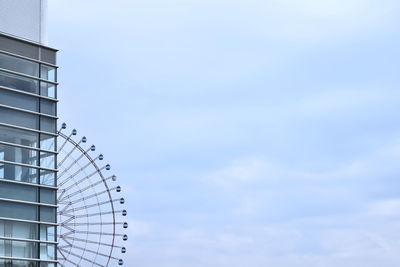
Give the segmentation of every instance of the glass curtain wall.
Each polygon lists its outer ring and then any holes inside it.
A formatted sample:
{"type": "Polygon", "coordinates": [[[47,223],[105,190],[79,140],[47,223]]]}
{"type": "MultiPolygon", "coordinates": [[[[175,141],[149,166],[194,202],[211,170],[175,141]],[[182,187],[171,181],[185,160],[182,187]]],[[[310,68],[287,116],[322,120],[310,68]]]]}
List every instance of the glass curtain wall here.
{"type": "Polygon", "coordinates": [[[57,99],[57,66],[35,59],[30,59],[4,50],[0,42],[0,266],[28,266],[32,267],[49,266],[56,266],[56,168],[57,156],[56,149],[57,99]]]}

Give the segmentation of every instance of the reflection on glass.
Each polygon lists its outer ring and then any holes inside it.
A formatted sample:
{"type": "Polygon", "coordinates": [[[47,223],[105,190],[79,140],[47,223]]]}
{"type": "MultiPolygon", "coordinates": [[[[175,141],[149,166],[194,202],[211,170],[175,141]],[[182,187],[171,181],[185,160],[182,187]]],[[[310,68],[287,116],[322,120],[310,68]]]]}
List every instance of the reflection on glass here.
{"type": "Polygon", "coordinates": [[[0,163],[0,179],[12,180],[30,183],[37,183],[37,169],[14,165],[10,164],[6,164],[0,163]]]}
{"type": "Polygon", "coordinates": [[[56,190],[44,188],[41,188],[40,191],[40,201],[41,203],[52,204],[56,204],[56,190]]]}
{"type": "Polygon", "coordinates": [[[46,170],[41,170],[40,173],[40,184],[52,186],[55,186],[56,176],[55,172],[46,170]]]}
{"type": "Polygon", "coordinates": [[[55,154],[52,153],[42,152],[40,154],[40,166],[46,168],[50,168],[54,169],[56,168],[55,163],[55,158],[56,158],[55,154]]]}
{"type": "Polygon", "coordinates": [[[19,200],[34,202],[38,201],[37,200],[37,188],[35,187],[25,185],[10,183],[2,183],[0,187],[0,198],[14,199],[19,200]]]}
{"type": "Polygon", "coordinates": [[[22,127],[34,129],[38,129],[38,115],[30,114],[31,113],[22,112],[4,108],[0,108],[0,123],[3,123],[10,124],[22,127]]]}
{"type": "Polygon", "coordinates": [[[55,222],[56,220],[56,208],[47,207],[43,206],[41,206],[40,209],[40,221],[47,222],[55,222]]]}
{"type": "Polygon", "coordinates": [[[47,260],[54,260],[55,258],[55,245],[51,244],[40,244],[40,259],[47,260]]]}
{"type": "Polygon", "coordinates": [[[50,81],[55,82],[56,73],[56,69],[53,67],[46,65],[42,64],[41,67],[41,75],[40,75],[42,79],[45,79],[50,81]]]}
{"type": "Polygon", "coordinates": [[[0,141],[17,144],[32,147],[37,147],[38,141],[38,133],[31,132],[29,131],[12,128],[0,125],[0,141]]]}
{"type": "Polygon", "coordinates": [[[27,220],[37,220],[38,216],[37,207],[33,205],[17,203],[6,202],[4,201],[0,201],[0,217],[4,217],[11,218],[27,220]]]}
{"type": "Polygon", "coordinates": [[[40,225],[40,240],[43,241],[56,241],[56,230],[55,226],[44,225],[40,225]]]}
{"type": "Polygon", "coordinates": [[[6,145],[0,144],[0,160],[13,162],[31,165],[37,165],[37,151],[23,148],[15,147],[10,145],[6,145]]]}
{"type": "Polygon", "coordinates": [[[56,132],[56,120],[51,118],[41,116],[40,119],[40,126],[41,131],[44,131],[54,133],[56,132]]]}
{"type": "Polygon", "coordinates": [[[10,221],[0,220],[0,236],[16,238],[37,240],[38,239],[37,232],[38,234],[37,227],[38,229],[37,224],[10,221]]]}
{"type": "Polygon", "coordinates": [[[40,134],[40,147],[45,150],[53,151],[57,150],[55,149],[56,137],[54,136],[44,134],[40,134]]]}
{"type": "Polygon", "coordinates": [[[38,77],[39,71],[39,64],[31,61],[26,60],[12,56],[0,53],[0,68],[1,68],[21,73],[29,75],[38,77]]]}
{"type": "MultiPolygon", "coordinates": [[[[4,259],[0,259],[0,266],[3,267],[35,267],[37,266],[35,261],[31,261],[15,260],[4,259]]],[[[55,265],[52,265],[52,267],[55,267],[55,265]]]]}
{"type": "Polygon", "coordinates": [[[40,82],[40,95],[52,98],[56,98],[56,85],[49,83],[44,82],[40,82]]]}
{"type": "MultiPolygon", "coordinates": [[[[7,257],[28,258],[36,258],[37,256],[37,243],[33,242],[14,241],[8,240],[0,240],[0,256],[7,257]]],[[[11,266],[15,266],[14,263],[13,265],[9,265],[11,266]]]]}
{"type": "Polygon", "coordinates": [[[45,114],[52,115],[56,115],[56,103],[53,101],[45,99],[41,99],[40,102],[40,112],[45,114]]]}
{"type": "Polygon", "coordinates": [[[24,77],[19,76],[14,74],[7,73],[2,71],[0,71],[0,86],[11,88],[11,89],[15,89],[27,92],[37,94],[39,93],[39,82],[36,80],[24,77]]]}
{"type": "Polygon", "coordinates": [[[9,106],[28,110],[37,112],[38,110],[38,98],[33,96],[26,95],[2,89],[0,89],[0,104],[9,106]]]}

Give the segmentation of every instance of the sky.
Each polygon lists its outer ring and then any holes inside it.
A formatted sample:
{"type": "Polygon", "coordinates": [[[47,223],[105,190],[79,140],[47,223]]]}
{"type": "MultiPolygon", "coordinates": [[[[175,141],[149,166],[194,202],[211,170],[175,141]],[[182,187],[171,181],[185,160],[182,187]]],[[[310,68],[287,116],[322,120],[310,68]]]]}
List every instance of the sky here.
{"type": "Polygon", "coordinates": [[[111,165],[123,190],[129,217],[126,266],[149,267],[264,267],[268,266],[291,267],[395,267],[400,265],[400,115],[399,109],[400,61],[400,2],[393,0],[148,0],[85,0],[49,1],[48,33],[50,46],[58,48],[59,117],[97,146],[111,165]]]}

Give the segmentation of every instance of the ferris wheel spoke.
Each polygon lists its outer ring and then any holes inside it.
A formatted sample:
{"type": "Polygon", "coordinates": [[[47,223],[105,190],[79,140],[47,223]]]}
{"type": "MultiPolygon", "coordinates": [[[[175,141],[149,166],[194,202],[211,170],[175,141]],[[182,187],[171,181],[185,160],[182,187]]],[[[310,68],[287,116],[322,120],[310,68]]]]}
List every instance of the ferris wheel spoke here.
{"type": "Polygon", "coordinates": [[[60,186],[62,186],[67,182],[73,178],[77,175],[81,173],[83,171],[92,164],[91,163],[90,161],[89,163],[88,163],[74,173],[66,179],[64,181],[60,181],[59,187],[60,186]]]}
{"type": "Polygon", "coordinates": [[[64,238],[75,240],[74,241],[84,242],[94,244],[105,246],[107,246],[112,247],[110,246],[117,248],[122,248],[122,246],[115,245],[113,244],[98,242],[90,240],[80,239],[82,238],[68,237],[70,236],[64,238]]]}
{"type": "MultiPolygon", "coordinates": [[[[69,141],[71,140],[71,137],[77,133],[76,130],[73,130],[70,134],[69,136],[65,136],[64,134],[63,138],[64,136],[64,141],[62,145],[59,147],[58,151],[64,150],[63,149],[68,142],[69,141]]],[[[61,130],[60,128],[59,133],[61,133],[62,128],[61,130]]]]}
{"type": "Polygon", "coordinates": [[[92,225],[115,225],[113,224],[118,225],[122,225],[125,223],[119,222],[91,222],[89,223],[66,223],[65,225],[81,226],[92,225]]]}
{"type": "MultiPolygon", "coordinates": [[[[61,194],[59,200],[60,201],[65,200],[63,199],[69,198],[82,193],[103,183],[105,182],[101,180],[100,180],[83,188],[78,191],[76,191],[67,195],[63,197],[63,196],[67,190],[64,190],[61,194]],[[61,198],[62,197],[64,198],[61,198]]],[[[115,174],[104,179],[106,181],[114,178],[115,176],[115,174]]],[[[79,184],[76,183],[66,188],[68,189],[70,189],[79,184]]],[[[89,177],[84,177],[84,178],[78,181],[81,183],[89,177]]],[[[92,173],[90,177],[98,172],[96,171],[92,173]]]]}
{"type": "Polygon", "coordinates": [[[107,204],[111,202],[118,202],[122,200],[120,199],[112,199],[114,200],[109,200],[93,204],[90,205],[86,205],[76,208],[69,209],[64,212],[65,213],[67,214],[71,212],[79,211],[84,209],[88,209],[93,207],[100,206],[107,204]]]}
{"type": "MultiPolygon", "coordinates": [[[[73,184],[68,187],[65,188],[66,190],[67,191],[72,188],[72,187],[85,181],[89,178],[93,176],[109,166],[108,164],[100,168],[88,175],[84,177],[77,182],[77,184],[73,184]]],[[[91,164],[90,162],[87,164],[88,165],[83,167],[75,173],[71,175],[67,178],[59,181],[59,185],[62,186],[68,182],[72,179],[91,164]]],[[[99,157],[98,155],[97,159],[99,157]]]]}
{"type": "Polygon", "coordinates": [[[64,245],[65,246],[59,245],[58,248],[67,247],[71,247],[73,244],[69,242],[69,241],[65,239],[65,235],[63,236],[58,237],[62,239],[65,241],[66,244],[67,242],[68,246],[66,246],[64,245]]]}
{"type": "MultiPolygon", "coordinates": [[[[60,160],[57,166],[58,167],[62,165],[71,155],[77,147],[78,146],[73,146],[72,148],[66,155],[62,160],[60,160]]],[[[78,145],[79,145],[81,141],[79,141],[78,145]]],[[[75,164],[77,162],[76,160],[75,164]]]]}
{"type": "Polygon", "coordinates": [[[59,248],[57,248],[58,252],[62,255],[60,256],[62,257],[58,256],[59,261],[61,258],[62,260],[66,260],[67,258],[64,254],[63,250],[62,252],[59,248]]]}
{"type": "Polygon", "coordinates": [[[69,217],[66,221],[62,221],[64,222],[62,223],[67,222],[71,221],[75,219],[75,215],[68,214],[60,214],[60,213],[59,211],[60,218],[61,216],[62,215],[62,217],[69,217]]]}
{"type": "Polygon", "coordinates": [[[107,232],[103,232],[87,231],[83,231],[75,230],[74,233],[83,234],[93,235],[97,235],[114,236],[124,236],[124,234],[111,233],[107,232]]]}
{"type": "MultiPolygon", "coordinates": [[[[82,256],[72,252],[69,253],[69,254],[74,256],[87,262],[89,262],[93,264],[94,265],[100,266],[103,267],[105,266],[99,264],[95,262],[94,261],[82,256]]],[[[74,264],[76,264],[76,263],[69,260],[69,259],[65,259],[68,261],[74,264]]],[[[63,248],[62,248],[59,250],[66,251],[68,250],[66,250],[63,248]]]]}
{"type": "Polygon", "coordinates": [[[59,212],[60,215],[64,215],[66,210],[73,204],[70,202],[68,202],[59,212]]]}
{"type": "Polygon", "coordinates": [[[119,259],[112,256],[102,253],[100,253],[90,249],[84,248],[80,246],[74,245],[73,248],[77,248],[76,249],[91,253],[97,255],[105,257],[109,258],[107,257],[109,257],[113,259],[119,259]]]}
{"type": "Polygon", "coordinates": [[[97,193],[95,193],[91,195],[84,197],[81,198],[73,201],[70,203],[75,204],[82,201],[88,200],[92,198],[97,197],[109,192],[109,191],[113,191],[117,189],[117,187],[113,187],[115,188],[110,188],[109,190],[105,190],[97,193]]]}

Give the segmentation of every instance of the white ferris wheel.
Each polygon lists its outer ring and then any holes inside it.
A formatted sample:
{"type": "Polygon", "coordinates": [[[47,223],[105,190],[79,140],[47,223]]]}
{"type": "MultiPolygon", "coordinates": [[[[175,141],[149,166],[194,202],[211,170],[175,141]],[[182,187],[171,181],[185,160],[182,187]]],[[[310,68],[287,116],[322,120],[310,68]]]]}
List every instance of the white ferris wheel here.
{"type": "Polygon", "coordinates": [[[98,154],[94,145],[87,145],[87,137],[77,138],[77,132],[74,128],[69,134],[65,134],[66,125],[64,122],[58,133],[58,175],[57,180],[58,192],[57,196],[58,204],[58,247],[57,256],[60,266],[107,266],[124,265],[120,255],[127,252],[122,243],[129,238],[124,232],[129,224],[123,221],[123,217],[127,215],[127,211],[122,207],[126,200],[120,196],[121,187],[116,184],[116,176],[110,173],[110,165],[102,162],[104,158],[103,154],[98,154]]]}

